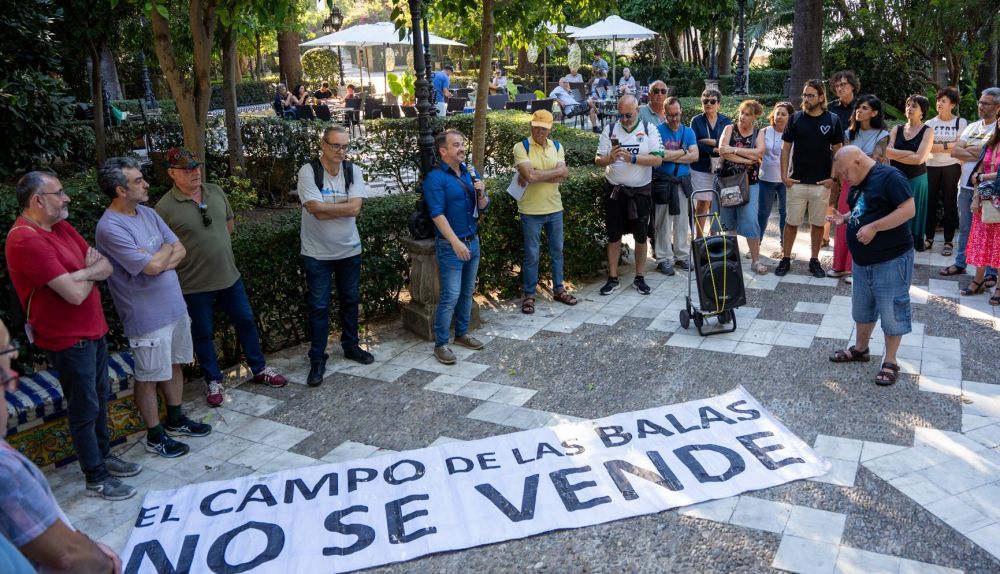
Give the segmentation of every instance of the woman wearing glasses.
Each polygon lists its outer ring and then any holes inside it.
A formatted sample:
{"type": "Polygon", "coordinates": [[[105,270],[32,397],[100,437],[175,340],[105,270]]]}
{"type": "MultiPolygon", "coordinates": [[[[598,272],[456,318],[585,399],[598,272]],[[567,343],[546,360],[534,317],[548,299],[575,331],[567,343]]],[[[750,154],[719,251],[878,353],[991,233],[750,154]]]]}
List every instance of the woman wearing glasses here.
{"type": "MultiPolygon", "coordinates": [[[[721,159],[718,147],[720,138],[725,127],[732,124],[732,120],[724,114],[718,113],[721,102],[721,94],[718,90],[706,89],[701,96],[703,113],[697,115],[692,118],[690,126],[694,132],[698,142],[699,152],[699,160],[691,165],[691,180],[694,193],[712,190],[714,186],[715,172],[721,164],[721,159]]],[[[696,212],[700,215],[707,214],[711,207],[711,199],[697,199],[696,204],[696,212]]],[[[696,222],[695,229],[698,237],[703,235],[702,226],[696,222]]]]}
{"type": "Polygon", "coordinates": [[[909,221],[914,240],[915,251],[925,251],[924,239],[926,220],[928,185],[926,163],[934,143],[934,130],[924,124],[930,101],[924,96],[916,94],[908,97],[905,104],[906,124],[898,126],[891,132],[887,154],[892,166],[901,170],[909,179],[916,207],[916,216],[909,221]]]}

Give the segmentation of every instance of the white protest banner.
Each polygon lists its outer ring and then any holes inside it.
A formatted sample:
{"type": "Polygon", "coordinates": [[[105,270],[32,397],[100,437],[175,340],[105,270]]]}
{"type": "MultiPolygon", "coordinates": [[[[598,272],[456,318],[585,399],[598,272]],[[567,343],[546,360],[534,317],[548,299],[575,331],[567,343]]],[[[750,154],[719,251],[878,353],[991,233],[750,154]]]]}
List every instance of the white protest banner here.
{"type": "Polygon", "coordinates": [[[772,416],[742,387],[716,397],[574,423],[352,461],[194,485],[172,491],[150,492],[145,499],[122,558],[125,574],[188,572],[283,574],[306,572],[343,572],[416,558],[430,553],[460,549],[534,535],[556,529],[581,527],[735,495],[825,473],[829,465],[772,416]]]}

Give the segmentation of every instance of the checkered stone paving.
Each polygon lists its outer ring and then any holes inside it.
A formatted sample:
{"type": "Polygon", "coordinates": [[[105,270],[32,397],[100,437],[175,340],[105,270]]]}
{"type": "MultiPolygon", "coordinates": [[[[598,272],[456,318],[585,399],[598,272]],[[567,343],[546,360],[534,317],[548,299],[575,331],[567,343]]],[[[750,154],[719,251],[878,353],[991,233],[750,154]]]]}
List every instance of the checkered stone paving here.
{"type": "MultiPolygon", "coordinates": [[[[269,360],[294,383],[281,390],[248,384],[245,366],[230,370],[225,406],[208,410],[199,381],[187,384],[186,403],[194,416],[215,424],[215,433],[190,442],[192,454],[170,461],[146,454],[137,436],[123,450],[123,456],[147,466],[133,481],[142,492],[131,501],[108,503],[84,496],[80,471],[72,465],[47,473],[57,496],[77,527],[119,549],[124,545],[142,497],[148,490],[366,457],[454,441],[473,439],[712,396],[742,384],[776,416],[832,463],[826,475],[734,497],[580,529],[560,531],[376,568],[372,572],[706,572],[943,573],[1000,572],[1000,386],[996,382],[996,349],[1000,343],[1000,316],[983,299],[958,297],[958,289],[969,277],[941,279],[936,270],[948,262],[936,254],[918,254],[912,291],[914,331],[905,337],[898,357],[903,370],[896,386],[881,389],[872,382],[884,344],[877,329],[870,363],[833,365],[826,356],[851,342],[850,287],[841,282],[804,276],[806,246],[799,242],[793,273],[785,277],[747,275],[747,305],[737,311],[737,331],[705,338],[681,327],[677,318],[687,292],[686,275],[666,277],[648,268],[649,297],[630,290],[631,266],[622,268],[623,288],[608,298],[598,295],[599,280],[573,286],[581,302],[572,308],[540,296],[534,315],[521,315],[517,301],[484,300],[483,325],[475,335],[488,343],[482,351],[454,348],[460,362],[452,367],[439,364],[431,355],[432,345],[404,333],[395,320],[372,326],[366,344],[377,360],[367,367],[342,360],[334,335],[325,382],[318,388],[305,387],[305,347],[284,350],[269,360]]],[[[773,253],[777,244],[769,237],[763,253],[773,253]]]]}

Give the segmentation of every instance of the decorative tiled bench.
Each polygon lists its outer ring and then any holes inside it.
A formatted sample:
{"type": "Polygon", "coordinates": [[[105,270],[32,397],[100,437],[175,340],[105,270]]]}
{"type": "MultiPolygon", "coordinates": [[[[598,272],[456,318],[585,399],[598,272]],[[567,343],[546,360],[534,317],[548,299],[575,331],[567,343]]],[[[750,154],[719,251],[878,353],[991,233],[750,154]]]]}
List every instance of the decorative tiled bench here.
{"type": "MultiPolygon", "coordinates": [[[[18,391],[6,394],[9,416],[6,440],[41,468],[51,464],[60,466],[75,460],[66,414],[66,403],[55,371],[47,370],[19,377],[18,391]]],[[[131,397],[133,390],[133,360],[128,351],[109,355],[109,378],[111,393],[108,400],[109,422],[113,444],[122,442],[127,435],[143,430],[144,425],[131,397]]]]}

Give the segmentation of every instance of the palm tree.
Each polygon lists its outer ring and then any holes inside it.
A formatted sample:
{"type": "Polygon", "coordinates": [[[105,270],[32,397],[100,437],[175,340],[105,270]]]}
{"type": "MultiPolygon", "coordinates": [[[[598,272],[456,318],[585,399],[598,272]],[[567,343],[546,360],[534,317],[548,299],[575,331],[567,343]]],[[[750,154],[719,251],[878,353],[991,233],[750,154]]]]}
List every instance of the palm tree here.
{"type": "Polygon", "coordinates": [[[791,72],[791,91],[790,95],[794,104],[798,104],[800,100],[798,89],[809,79],[822,77],[822,44],[823,0],[797,0],[795,4],[793,26],[793,38],[791,72]]]}

